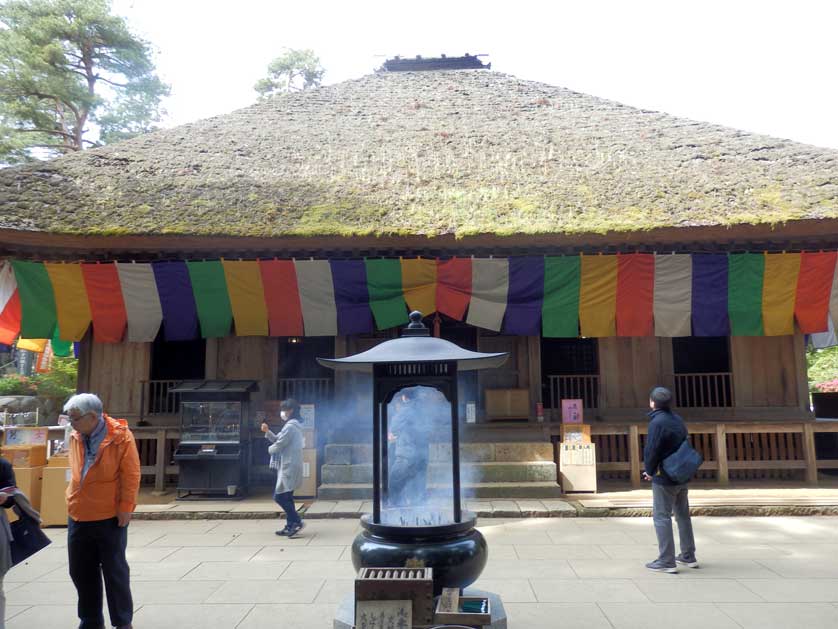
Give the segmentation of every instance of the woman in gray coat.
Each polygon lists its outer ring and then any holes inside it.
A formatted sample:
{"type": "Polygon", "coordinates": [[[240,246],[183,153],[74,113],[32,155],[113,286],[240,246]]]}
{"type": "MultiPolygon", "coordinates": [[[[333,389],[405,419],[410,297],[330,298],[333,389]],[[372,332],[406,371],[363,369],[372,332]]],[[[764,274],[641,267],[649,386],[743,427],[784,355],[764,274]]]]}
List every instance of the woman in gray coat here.
{"type": "Polygon", "coordinates": [[[286,525],[284,529],[276,531],[277,535],[293,537],[305,526],[295,507],[293,493],[302,483],[303,459],[302,453],[304,442],[301,423],[299,419],[299,405],[293,398],[280,402],[280,414],[284,424],[279,434],[273,433],[267,424],[263,423],[261,428],[270,443],[268,451],[271,456],[270,467],[277,470],[277,480],[274,498],[286,515],[286,525]]]}

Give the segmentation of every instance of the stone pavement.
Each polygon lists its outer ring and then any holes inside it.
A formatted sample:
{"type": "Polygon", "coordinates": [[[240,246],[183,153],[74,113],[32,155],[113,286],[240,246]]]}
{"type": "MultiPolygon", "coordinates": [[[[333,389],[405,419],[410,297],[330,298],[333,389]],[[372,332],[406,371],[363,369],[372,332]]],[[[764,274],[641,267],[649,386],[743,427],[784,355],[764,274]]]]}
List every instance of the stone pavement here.
{"type": "MultiPolygon", "coordinates": [[[[695,483],[690,486],[690,501],[694,515],[838,515],[838,487],[833,485],[814,487],[791,484],[772,486],[743,484],[727,489],[695,483]]],[[[635,490],[610,490],[607,486],[600,493],[566,495],[560,499],[514,499],[466,500],[466,507],[484,518],[497,517],[567,517],[650,516],[652,500],[651,490],[647,488],[635,490]]],[[[137,510],[137,517],[142,519],[251,518],[273,517],[280,510],[269,494],[252,496],[240,501],[177,501],[173,494],[154,496],[144,489],[137,510]]],[[[356,517],[372,509],[371,502],[359,500],[309,500],[299,499],[298,506],[310,519],[356,517]]]]}
{"type": "MultiPolygon", "coordinates": [[[[656,555],[654,532],[649,518],[485,518],[479,525],[489,543],[490,560],[476,587],[497,592],[504,598],[512,629],[641,629],[669,627],[681,629],[838,628],[838,518],[816,517],[697,517],[694,522],[701,568],[672,575],[651,573],[642,564],[656,555]]],[[[339,600],[352,589],[353,572],[348,549],[358,529],[357,519],[310,519],[301,538],[290,540],[274,536],[275,520],[207,520],[137,521],[130,524],[129,545],[137,629],[212,629],[217,628],[328,629],[339,600]]],[[[75,593],[67,573],[65,529],[47,529],[54,543],[25,564],[14,568],[5,576],[8,628],[75,628],[75,593]]]]}

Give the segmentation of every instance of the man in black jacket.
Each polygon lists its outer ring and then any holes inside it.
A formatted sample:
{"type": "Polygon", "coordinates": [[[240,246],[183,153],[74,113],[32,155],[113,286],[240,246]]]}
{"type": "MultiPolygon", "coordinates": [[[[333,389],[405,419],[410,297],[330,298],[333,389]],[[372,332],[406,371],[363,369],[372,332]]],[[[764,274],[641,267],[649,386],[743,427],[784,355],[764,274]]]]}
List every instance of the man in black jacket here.
{"type": "Polygon", "coordinates": [[[659,547],[659,558],[645,565],[652,571],[675,573],[679,563],[691,568],[698,568],[688,500],[688,483],[678,484],[667,477],[661,466],[664,459],[676,451],[689,434],[681,417],[670,410],[672,396],[668,388],[656,387],[650,392],[650,420],[644,454],[644,480],[652,481],[653,497],[653,519],[659,547]],[[681,552],[676,557],[671,517],[674,511],[678,526],[681,552]]]}

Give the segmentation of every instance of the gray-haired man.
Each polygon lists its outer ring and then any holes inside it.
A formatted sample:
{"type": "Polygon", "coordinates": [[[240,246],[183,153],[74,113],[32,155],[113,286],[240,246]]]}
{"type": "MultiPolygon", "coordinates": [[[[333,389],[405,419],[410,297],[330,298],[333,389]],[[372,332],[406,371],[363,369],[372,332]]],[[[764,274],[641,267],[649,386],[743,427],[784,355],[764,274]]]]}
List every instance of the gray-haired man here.
{"type": "Polygon", "coordinates": [[[644,480],[652,481],[653,499],[653,520],[658,541],[659,557],[645,566],[652,571],[677,573],[677,563],[693,568],[698,568],[688,500],[688,483],[678,484],[668,478],[661,468],[662,461],[677,450],[688,434],[685,424],[681,417],[671,411],[672,393],[664,387],[656,387],[650,393],[650,420],[644,454],[644,480]],[[673,510],[678,524],[681,552],[676,558],[672,523],[673,510]]]}

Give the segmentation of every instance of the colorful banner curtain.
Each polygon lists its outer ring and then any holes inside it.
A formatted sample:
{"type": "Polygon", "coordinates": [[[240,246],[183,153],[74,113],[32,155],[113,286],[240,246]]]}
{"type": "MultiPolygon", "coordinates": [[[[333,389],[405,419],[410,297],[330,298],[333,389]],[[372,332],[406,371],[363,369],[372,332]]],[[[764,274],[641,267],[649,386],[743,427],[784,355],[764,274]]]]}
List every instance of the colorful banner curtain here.
{"type": "Polygon", "coordinates": [[[43,263],[35,262],[12,260],[12,264],[18,289],[22,313],[20,337],[32,339],[50,339],[57,324],[57,314],[53,288],[43,263]]]}
{"type": "Polygon", "coordinates": [[[303,319],[295,266],[292,260],[275,260],[260,260],[259,264],[264,290],[269,323],[269,331],[271,336],[304,336],[303,319]]]}
{"type": "Polygon", "coordinates": [[[154,272],[151,265],[147,263],[117,263],[117,269],[122,293],[127,313],[127,326],[126,341],[131,342],[153,342],[159,331],[163,318],[162,309],[157,289],[154,272]]]}
{"type": "Polygon", "coordinates": [[[471,284],[472,276],[471,258],[455,258],[437,262],[436,308],[441,313],[459,321],[463,320],[470,301],[472,288],[471,284]]]}
{"type": "Polygon", "coordinates": [[[96,263],[92,264],[82,264],[82,272],[89,301],[93,325],[94,341],[105,343],[118,343],[122,341],[127,323],[127,316],[121,290],[118,273],[115,263],[96,263]]]}
{"type": "Polygon", "coordinates": [[[652,254],[622,254],[617,256],[618,266],[616,312],[616,331],[618,336],[652,336],[654,332],[654,284],[655,260],[652,254]]]}
{"type": "Polygon", "coordinates": [[[437,266],[435,260],[418,258],[418,259],[401,259],[402,281],[402,288],[405,301],[411,311],[420,311],[425,317],[437,311],[436,302],[437,266]]]}
{"type": "Polygon", "coordinates": [[[52,284],[56,302],[59,337],[68,341],[81,341],[90,325],[92,318],[88,296],[80,264],[44,263],[45,268],[52,284]]]}
{"type": "Polygon", "coordinates": [[[655,335],[661,337],[682,337],[691,335],[692,295],[692,260],[689,254],[670,254],[668,255],[655,255],[653,311],[654,317],[655,335]]]}
{"type": "Polygon", "coordinates": [[[255,261],[226,261],[222,262],[235,325],[235,332],[237,336],[267,336],[269,332],[269,322],[264,290],[259,263],[255,261]]]}
{"type": "Polygon", "coordinates": [[[730,324],[730,334],[736,336],[761,336],[763,332],[763,286],[765,271],[765,257],[761,254],[744,253],[728,255],[728,293],[727,308],[730,324]]]}
{"type": "Polygon", "coordinates": [[[546,337],[553,337],[576,338],[579,334],[579,313],[581,270],[581,262],[579,256],[545,257],[544,272],[544,297],[542,307],[542,334],[546,337]]]}
{"type": "Polygon", "coordinates": [[[585,337],[601,337],[614,336],[616,332],[616,301],[618,266],[617,256],[611,255],[581,255],[580,321],[581,335],[585,337]]]}
{"type": "Polygon", "coordinates": [[[333,280],[329,262],[325,260],[310,260],[304,261],[296,260],[295,264],[305,331],[305,336],[334,336],[338,334],[336,309],[333,280]]]}
{"type": "Polygon", "coordinates": [[[816,253],[802,252],[794,308],[794,314],[803,335],[828,331],[829,301],[831,288],[838,254],[834,252],[820,252],[816,253]]]}
{"type": "Polygon", "coordinates": [[[762,305],[764,325],[764,335],[769,336],[789,335],[794,334],[794,315],[796,290],[801,262],[800,253],[765,254],[765,278],[763,288],[762,305]]]}
{"type": "Polygon", "coordinates": [[[500,331],[502,326],[507,304],[506,302],[509,288],[509,263],[507,259],[472,259],[472,293],[466,322],[471,325],[495,331],[500,331]]]}
{"type": "Polygon", "coordinates": [[[9,262],[2,260],[0,264],[0,344],[11,345],[19,334],[21,322],[21,307],[13,268],[9,262]]]}
{"type": "Polygon", "coordinates": [[[401,265],[399,260],[391,259],[365,259],[365,266],[370,306],[378,329],[382,330],[405,324],[408,320],[408,312],[403,293],[401,265]]]}
{"type": "Polygon", "coordinates": [[[342,335],[369,333],[374,330],[372,311],[370,310],[366,268],[363,260],[337,260],[330,262],[333,281],[337,316],[338,332],[342,335]]]}
{"type": "Polygon", "coordinates": [[[714,254],[694,254],[692,258],[692,316],[693,336],[726,336],[730,333],[728,311],[728,255],[714,254]]]}
{"type": "Polygon", "coordinates": [[[229,335],[232,324],[233,316],[224,267],[220,261],[186,261],[199,320],[201,334],[203,338],[223,337],[229,335]]]}
{"type": "Polygon", "coordinates": [[[16,337],[53,340],[53,350],[63,342],[80,341],[92,321],[96,342],[152,342],[163,323],[166,340],[219,337],[231,334],[265,336],[322,336],[359,334],[406,324],[409,308],[429,315],[436,311],[474,326],[510,334],[555,337],[773,335],[794,334],[796,323],[805,334],[822,333],[838,315],[838,253],[832,252],[665,255],[636,254],[432,260],[421,259],[208,261],[137,263],[45,263],[13,260],[0,262],[0,342],[13,342],[16,337]]]}
{"type": "Polygon", "coordinates": [[[152,266],[162,311],[164,336],[167,341],[175,341],[190,340],[198,337],[199,323],[187,267],[184,262],[176,261],[169,262],[153,262],[152,266]]]}
{"type": "Polygon", "coordinates": [[[507,334],[536,336],[540,334],[545,272],[545,263],[543,257],[517,257],[509,259],[509,284],[506,309],[504,317],[503,330],[507,334]]]}

